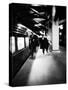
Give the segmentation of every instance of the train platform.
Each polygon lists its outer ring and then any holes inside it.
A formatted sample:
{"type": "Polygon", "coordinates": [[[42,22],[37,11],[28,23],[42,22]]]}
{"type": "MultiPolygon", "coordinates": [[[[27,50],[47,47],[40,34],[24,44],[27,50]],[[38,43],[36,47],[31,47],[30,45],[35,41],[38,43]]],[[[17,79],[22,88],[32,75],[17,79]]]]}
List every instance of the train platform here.
{"type": "Polygon", "coordinates": [[[46,50],[44,55],[39,47],[37,53],[35,53],[35,58],[33,59],[31,59],[30,56],[22,66],[18,72],[13,80],[14,87],[15,86],[22,86],[26,85],[24,86],[28,85],[27,86],[35,85],[39,85],[54,84],[59,84],[66,83],[66,54],[65,49],[61,47],[59,50],[60,51],[54,51],[47,53],[46,54],[46,50]]]}

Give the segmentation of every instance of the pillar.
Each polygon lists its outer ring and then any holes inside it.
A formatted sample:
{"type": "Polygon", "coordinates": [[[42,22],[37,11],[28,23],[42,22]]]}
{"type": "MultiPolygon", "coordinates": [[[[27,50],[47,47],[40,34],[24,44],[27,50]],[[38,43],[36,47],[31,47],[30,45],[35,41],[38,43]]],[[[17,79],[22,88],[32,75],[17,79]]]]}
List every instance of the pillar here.
{"type": "Polygon", "coordinates": [[[15,51],[19,50],[18,49],[17,41],[17,37],[15,35],[15,51]]]}
{"type": "Polygon", "coordinates": [[[55,22],[54,20],[56,12],[56,7],[53,6],[52,11],[52,49],[55,50],[59,50],[59,27],[58,29],[59,24],[59,20],[57,19],[55,22]]]}
{"type": "Polygon", "coordinates": [[[24,36],[24,46],[26,49],[26,38],[24,36]]]}

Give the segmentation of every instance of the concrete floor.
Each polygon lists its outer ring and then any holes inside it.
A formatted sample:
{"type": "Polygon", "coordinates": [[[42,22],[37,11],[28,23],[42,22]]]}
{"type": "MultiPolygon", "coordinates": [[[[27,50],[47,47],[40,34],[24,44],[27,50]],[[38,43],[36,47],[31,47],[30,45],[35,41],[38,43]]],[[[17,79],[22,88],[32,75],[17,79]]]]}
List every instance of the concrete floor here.
{"type": "Polygon", "coordinates": [[[31,59],[30,56],[28,59],[21,68],[15,77],[13,81],[14,85],[18,86],[29,85],[40,85],[53,84],[57,84],[66,83],[66,56],[65,49],[61,48],[60,49],[59,51],[53,51],[49,53],[42,54],[42,53],[41,49],[38,49],[37,53],[35,55],[35,59],[31,59]]]}

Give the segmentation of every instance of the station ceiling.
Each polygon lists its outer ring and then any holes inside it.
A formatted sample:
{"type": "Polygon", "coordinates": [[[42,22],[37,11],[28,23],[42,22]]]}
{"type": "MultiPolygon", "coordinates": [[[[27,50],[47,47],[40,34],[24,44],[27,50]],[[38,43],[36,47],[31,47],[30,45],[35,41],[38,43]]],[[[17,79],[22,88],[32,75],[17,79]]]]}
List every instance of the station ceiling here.
{"type": "MultiPolygon", "coordinates": [[[[25,26],[30,29],[34,32],[39,35],[41,30],[43,31],[44,29],[47,33],[48,29],[50,29],[52,25],[52,7],[54,6],[44,5],[37,5],[25,4],[21,4],[13,3],[9,5],[9,26],[10,24],[9,28],[10,32],[14,31],[17,27],[18,22],[19,23],[25,26]]],[[[64,6],[56,6],[56,14],[55,19],[56,21],[58,17],[60,19],[58,20],[62,20],[66,19],[66,7],[64,6]]]]}

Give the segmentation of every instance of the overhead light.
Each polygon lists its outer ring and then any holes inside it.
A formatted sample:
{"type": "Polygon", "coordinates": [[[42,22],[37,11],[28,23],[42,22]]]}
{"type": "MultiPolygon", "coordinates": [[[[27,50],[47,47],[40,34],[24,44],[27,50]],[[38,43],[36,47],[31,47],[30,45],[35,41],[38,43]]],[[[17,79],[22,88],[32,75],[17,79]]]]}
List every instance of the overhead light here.
{"type": "Polygon", "coordinates": [[[27,27],[19,23],[18,25],[17,23],[17,27],[20,28],[25,28],[27,27]]]}
{"type": "Polygon", "coordinates": [[[31,6],[40,6],[42,5],[36,4],[31,4],[31,6]]]}
{"type": "Polygon", "coordinates": [[[22,27],[24,25],[20,24],[17,24],[18,27],[22,27]]]}
{"type": "Polygon", "coordinates": [[[44,18],[34,18],[33,20],[38,23],[45,20],[44,18]]]}
{"type": "Polygon", "coordinates": [[[60,31],[59,35],[61,36],[62,34],[60,31]]]}
{"type": "Polygon", "coordinates": [[[17,23],[17,29],[15,30],[22,30],[26,31],[28,28],[25,26],[19,23],[18,25],[17,23]]]}
{"type": "Polygon", "coordinates": [[[41,23],[33,25],[37,27],[42,26],[42,24],[41,23]]]}
{"type": "Polygon", "coordinates": [[[56,9],[54,5],[52,11],[52,16],[54,17],[56,13],[56,9]]]}
{"type": "Polygon", "coordinates": [[[17,24],[17,29],[22,29],[23,25],[21,24],[17,24]]]}
{"type": "Polygon", "coordinates": [[[36,10],[32,8],[31,9],[32,11],[38,14],[40,13],[36,10]]]}
{"type": "Polygon", "coordinates": [[[33,26],[40,27],[38,26],[40,25],[36,24],[33,26]]]}
{"type": "Polygon", "coordinates": [[[22,27],[18,26],[17,29],[22,29],[22,27]]]}
{"type": "Polygon", "coordinates": [[[61,25],[58,27],[62,30],[63,29],[63,25],[61,25]]]}
{"type": "Polygon", "coordinates": [[[41,32],[40,30],[40,34],[43,34],[42,30],[41,32]]]}

